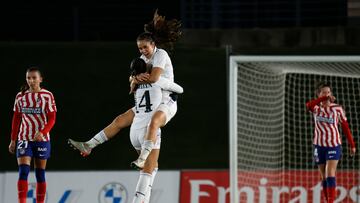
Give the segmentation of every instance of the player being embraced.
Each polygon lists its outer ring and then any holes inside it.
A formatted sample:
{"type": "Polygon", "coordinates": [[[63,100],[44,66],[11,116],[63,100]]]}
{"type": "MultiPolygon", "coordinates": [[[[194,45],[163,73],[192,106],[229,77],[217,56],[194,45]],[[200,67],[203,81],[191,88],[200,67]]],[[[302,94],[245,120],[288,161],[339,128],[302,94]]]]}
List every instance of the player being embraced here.
{"type": "MultiPolygon", "coordinates": [[[[133,110],[135,114],[130,130],[130,138],[133,146],[139,154],[144,147],[146,134],[153,115],[158,107],[160,106],[164,96],[164,90],[174,91],[179,93],[183,92],[182,88],[176,84],[164,78],[160,78],[157,82],[150,84],[140,84],[136,85],[134,94],[135,100],[135,106],[133,110]]],[[[136,188],[136,193],[132,203],[140,203],[144,202],[146,203],[150,201],[151,188],[156,174],[158,170],[158,159],[160,151],[161,135],[161,130],[158,129],[154,146],[151,154],[148,158],[143,168],[140,172],[140,176],[136,188]]],[[[137,58],[132,61],[133,67],[133,76],[148,72],[145,67],[148,67],[143,59],[137,58]]],[[[176,101],[172,100],[170,101],[174,102],[176,101]]]]}
{"type": "MultiPolygon", "coordinates": [[[[157,47],[157,46],[168,47],[172,47],[173,43],[177,41],[181,34],[180,29],[181,23],[175,19],[168,21],[163,16],[159,16],[156,11],[152,21],[145,25],[145,32],[139,35],[136,42],[141,55],[140,57],[145,60],[146,63],[152,66],[152,70],[151,73],[145,73],[131,77],[130,93],[133,87],[138,84],[149,84],[157,82],[162,78],[170,80],[172,82],[174,81],[173,66],[170,58],[166,51],[157,47]]],[[[162,103],[155,109],[155,112],[152,117],[146,134],[144,144],[138,159],[131,163],[132,167],[139,169],[143,168],[145,164],[145,161],[150,154],[156,142],[156,135],[160,127],[165,126],[175,115],[177,111],[177,102],[172,98],[169,91],[163,91],[162,103]]],[[[133,109],[129,109],[129,110],[115,118],[113,122],[86,142],[77,142],[70,139],[68,142],[81,152],[85,156],[90,154],[92,149],[115,136],[122,129],[131,125],[135,115],[133,109]]]]}
{"type": "MultiPolygon", "coordinates": [[[[165,78],[160,77],[159,80],[154,83],[148,84],[138,84],[133,87],[135,103],[135,105],[131,110],[132,114],[134,114],[130,130],[130,139],[133,146],[139,154],[144,147],[145,140],[145,136],[147,132],[153,115],[161,104],[164,96],[164,91],[168,91],[178,93],[182,93],[183,89],[182,87],[165,78]]],[[[146,203],[150,201],[151,188],[156,174],[158,170],[158,158],[160,153],[161,131],[159,128],[156,134],[156,140],[152,152],[146,161],[141,171],[136,188],[136,193],[132,203],[146,203]]],[[[130,67],[131,71],[131,76],[135,76],[144,73],[151,73],[152,69],[151,66],[147,65],[143,59],[139,58],[135,58],[131,63],[130,67]]],[[[76,141],[69,139],[69,143],[76,149],[83,148],[85,143],[76,141]]],[[[112,123],[101,132],[105,133],[109,128],[111,131],[113,123],[112,123]]],[[[107,140],[106,136],[102,137],[96,136],[92,139],[107,140]]],[[[173,99],[172,102],[176,102],[173,99]]]]}
{"type": "Polygon", "coordinates": [[[332,94],[330,83],[321,82],[318,86],[316,92],[318,98],[310,101],[306,103],[307,109],[313,114],[315,126],[313,143],[314,145],[314,158],[320,172],[322,180],[323,192],[325,198],[328,203],[333,203],[336,195],[336,180],[335,176],[338,163],[341,157],[342,152],[341,145],[341,137],[338,128],[340,122],[344,134],[345,134],[350,146],[350,155],[354,157],[356,150],[355,144],[345,115],[344,109],[339,105],[334,102],[335,98],[332,94]]]}
{"type": "Polygon", "coordinates": [[[20,92],[16,95],[14,107],[14,111],[12,123],[11,140],[9,147],[9,152],[13,154],[16,149],[17,160],[19,168],[18,191],[18,203],[26,203],[28,184],[27,180],[30,169],[31,160],[34,158],[35,173],[37,182],[36,187],[36,203],[45,203],[46,187],[45,172],[47,160],[50,156],[50,135],[49,133],[55,123],[56,115],[56,107],[54,98],[52,93],[49,91],[40,87],[40,85],[43,79],[40,70],[36,67],[33,66],[26,70],[26,79],[27,85],[24,86],[20,92]]]}

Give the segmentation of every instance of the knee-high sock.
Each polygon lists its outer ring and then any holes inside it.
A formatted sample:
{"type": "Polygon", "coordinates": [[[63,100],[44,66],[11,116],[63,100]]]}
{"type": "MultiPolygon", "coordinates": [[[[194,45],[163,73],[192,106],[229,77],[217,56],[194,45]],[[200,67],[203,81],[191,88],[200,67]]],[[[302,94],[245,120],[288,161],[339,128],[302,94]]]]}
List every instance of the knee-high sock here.
{"type": "Polygon", "coordinates": [[[46,194],[46,186],[45,173],[45,169],[36,168],[35,170],[36,180],[37,178],[36,191],[36,197],[37,203],[44,203],[46,194]]]}
{"type": "Polygon", "coordinates": [[[30,166],[25,164],[21,164],[20,166],[19,164],[19,179],[17,184],[18,192],[18,199],[19,203],[26,203],[26,199],[28,190],[28,180],[27,182],[28,175],[30,171],[30,166]]]}
{"type": "Polygon", "coordinates": [[[144,203],[149,203],[150,201],[151,194],[152,190],[153,183],[155,178],[158,171],[158,167],[157,169],[156,167],[152,173],[152,177],[149,185],[149,189],[146,194],[145,196],[145,200],[144,203]]]}
{"type": "Polygon", "coordinates": [[[96,134],[93,138],[86,142],[90,148],[94,148],[98,145],[103,143],[107,141],[108,139],[104,131],[105,130],[101,130],[100,132],[96,134]]]}
{"type": "Polygon", "coordinates": [[[326,182],[327,180],[327,191],[328,199],[328,203],[333,203],[335,199],[336,195],[336,178],[334,177],[327,177],[326,182]]]}
{"type": "Polygon", "coordinates": [[[324,197],[326,200],[326,202],[328,198],[327,195],[327,183],[326,179],[322,181],[322,189],[324,196],[324,197]]]}
{"type": "Polygon", "coordinates": [[[144,140],[144,142],[142,146],[141,152],[140,153],[139,158],[143,160],[146,160],[152,150],[154,146],[154,144],[152,140],[144,140]]]}
{"type": "Polygon", "coordinates": [[[136,193],[133,200],[133,203],[144,203],[145,196],[149,189],[149,186],[151,182],[152,176],[151,174],[141,172],[140,174],[136,188],[136,193]]]}

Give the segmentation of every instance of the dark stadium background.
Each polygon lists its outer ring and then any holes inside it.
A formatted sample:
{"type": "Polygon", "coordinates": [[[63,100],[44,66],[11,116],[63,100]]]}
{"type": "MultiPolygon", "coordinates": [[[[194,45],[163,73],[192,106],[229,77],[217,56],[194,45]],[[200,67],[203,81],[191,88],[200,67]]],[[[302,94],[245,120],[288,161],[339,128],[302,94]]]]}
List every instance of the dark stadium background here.
{"type": "Polygon", "coordinates": [[[143,31],[143,25],[150,20],[157,7],[160,13],[168,18],[177,18],[183,21],[183,37],[170,55],[174,64],[175,80],[184,87],[185,93],[180,96],[178,112],[175,118],[163,129],[162,150],[160,157],[160,167],[164,169],[227,169],[229,162],[228,150],[227,83],[227,53],[244,54],[359,54],[360,36],[359,22],[360,9],[349,6],[352,1],[338,0],[290,0],[286,1],[250,0],[213,0],[139,1],[108,1],[100,1],[64,3],[36,2],[9,3],[0,7],[0,31],[1,103],[0,153],[1,158],[0,171],[15,171],[17,167],[15,156],[10,155],[7,149],[10,139],[12,108],[15,96],[19,88],[25,81],[25,70],[28,65],[37,64],[42,68],[45,78],[44,86],[54,93],[58,108],[57,121],[52,132],[52,156],[48,163],[48,170],[121,170],[129,169],[129,163],[137,157],[129,141],[127,129],[121,132],[115,139],[96,148],[91,156],[84,159],[67,145],[66,139],[70,137],[79,140],[87,140],[109,123],[119,114],[132,106],[132,96],[128,94],[128,66],[131,59],[139,55],[135,43],[136,36],[143,31]]]}

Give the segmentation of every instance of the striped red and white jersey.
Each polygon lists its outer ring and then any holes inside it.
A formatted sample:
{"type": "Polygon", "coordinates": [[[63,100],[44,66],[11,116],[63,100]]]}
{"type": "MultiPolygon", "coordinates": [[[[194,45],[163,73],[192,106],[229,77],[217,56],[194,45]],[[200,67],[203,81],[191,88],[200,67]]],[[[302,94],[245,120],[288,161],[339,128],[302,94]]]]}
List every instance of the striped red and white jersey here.
{"type": "Polygon", "coordinates": [[[339,122],[347,121],[347,119],[343,107],[337,104],[333,103],[329,106],[325,108],[318,105],[315,106],[312,112],[313,114],[315,124],[313,144],[320,146],[327,147],[333,147],[341,145],[341,138],[338,127],[339,122]]]}
{"type": "MultiPolygon", "coordinates": [[[[33,93],[28,90],[24,93],[19,92],[16,96],[13,111],[21,113],[22,116],[21,123],[18,135],[18,140],[22,140],[33,141],[35,133],[43,129],[47,123],[47,113],[51,112],[55,112],[57,111],[55,102],[53,94],[49,91],[42,88],[39,92],[33,93]]],[[[43,141],[50,141],[50,136],[48,132],[46,135],[43,135],[43,141]]]]}

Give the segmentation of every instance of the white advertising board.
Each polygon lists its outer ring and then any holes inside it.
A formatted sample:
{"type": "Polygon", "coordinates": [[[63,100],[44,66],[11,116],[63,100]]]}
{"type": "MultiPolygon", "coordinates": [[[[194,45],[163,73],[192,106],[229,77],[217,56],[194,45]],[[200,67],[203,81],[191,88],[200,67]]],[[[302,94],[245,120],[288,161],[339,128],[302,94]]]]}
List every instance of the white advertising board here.
{"type": "Polygon", "coordinates": [[[4,195],[5,182],[4,181],[4,174],[2,173],[0,173],[0,202],[5,202],[4,195]]]}
{"type": "MultiPolygon", "coordinates": [[[[105,171],[103,172],[46,172],[47,188],[47,203],[131,203],[134,195],[137,182],[140,173],[136,171],[129,171],[111,172],[105,171]]],[[[160,169],[154,181],[151,199],[151,203],[178,203],[179,197],[180,171],[161,171],[160,169]]],[[[17,202],[17,185],[18,173],[6,173],[4,177],[5,181],[7,184],[4,191],[5,197],[4,202],[17,202]]],[[[32,203],[35,197],[35,192],[36,180],[33,172],[29,176],[28,199],[27,201],[32,203]]]]}

